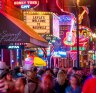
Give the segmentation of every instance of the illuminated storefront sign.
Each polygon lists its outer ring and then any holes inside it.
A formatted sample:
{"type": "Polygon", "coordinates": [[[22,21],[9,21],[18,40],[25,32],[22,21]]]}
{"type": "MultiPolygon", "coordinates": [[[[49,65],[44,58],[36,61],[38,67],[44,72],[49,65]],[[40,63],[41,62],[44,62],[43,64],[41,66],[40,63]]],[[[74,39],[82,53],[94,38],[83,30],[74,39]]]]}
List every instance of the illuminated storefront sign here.
{"type": "Polygon", "coordinates": [[[67,45],[71,46],[75,44],[76,36],[74,33],[67,32],[66,35],[66,36],[63,41],[65,45],[67,45]]]}
{"type": "Polygon", "coordinates": [[[72,30],[74,23],[74,17],[71,15],[63,15],[59,16],[60,20],[59,19],[60,31],[61,45],[62,47],[67,49],[68,50],[71,48],[67,47],[70,46],[74,45],[75,41],[75,37],[76,37],[74,33],[73,34],[72,30]],[[66,45],[67,45],[67,46],[66,46],[66,45]]]}
{"type": "Polygon", "coordinates": [[[49,12],[37,12],[25,11],[23,12],[24,18],[24,22],[29,26],[36,32],[38,32],[36,33],[43,35],[41,34],[45,35],[43,34],[47,35],[51,34],[52,35],[59,38],[59,20],[58,16],[53,13],[49,12]]]}
{"type": "Polygon", "coordinates": [[[59,38],[59,18],[58,17],[53,15],[53,35],[59,38]]]}
{"type": "Polygon", "coordinates": [[[30,5],[21,5],[21,9],[29,9],[30,7],[30,5]]]}
{"type": "Polygon", "coordinates": [[[69,31],[70,31],[72,18],[74,18],[70,15],[61,15],[63,16],[59,16],[59,20],[60,28],[60,36],[62,39],[64,35],[65,37],[66,32],[69,31]]]}
{"type": "Polygon", "coordinates": [[[39,5],[39,0],[14,0],[14,5],[18,7],[19,8],[26,9],[33,8],[39,5]]]}
{"type": "MultiPolygon", "coordinates": [[[[44,57],[44,55],[45,55],[43,50],[40,48],[38,48],[38,56],[40,57],[44,57]]],[[[51,53],[50,47],[49,47],[45,49],[46,53],[47,58],[48,57],[52,54],[51,53]]]]}
{"type": "Polygon", "coordinates": [[[66,58],[67,57],[67,53],[64,51],[55,51],[53,54],[54,57],[61,57],[66,58]]]}
{"type": "Polygon", "coordinates": [[[0,49],[24,49],[24,46],[22,44],[21,46],[17,45],[0,45],[0,49]]]}
{"type": "MultiPolygon", "coordinates": [[[[89,27],[84,26],[80,26],[79,37],[79,43],[81,43],[85,44],[87,41],[88,43],[88,41],[90,37],[91,29],[87,28],[89,27]]],[[[66,33],[66,37],[64,38],[63,43],[66,45],[72,46],[77,43],[76,36],[76,30],[73,30],[73,32],[68,32],[66,33]]]]}
{"type": "Polygon", "coordinates": [[[33,5],[34,4],[38,4],[38,1],[36,0],[30,1],[32,0],[28,1],[14,1],[14,5],[23,5],[28,4],[33,5]]]}
{"type": "Polygon", "coordinates": [[[42,49],[40,48],[38,48],[38,55],[39,57],[43,57],[44,55],[44,53],[42,49]]]}
{"type": "Polygon", "coordinates": [[[21,47],[17,46],[8,46],[8,49],[19,49],[21,47]]]}
{"type": "Polygon", "coordinates": [[[76,35],[73,33],[74,27],[74,20],[72,18],[71,23],[70,31],[66,32],[66,37],[65,37],[63,42],[64,42],[65,45],[67,45],[71,46],[75,44],[76,35]]]}
{"type": "MultiPolygon", "coordinates": [[[[79,47],[79,50],[82,51],[86,50],[86,48],[84,47],[79,47]]],[[[75,50],[76,52],[77,48],[75,47],[71,47],[71,50],[75,50]]]]}
{"type": "Polygon", "coordinates": [[[96,60],[96,54],[93,54],[92,57],[93,60],[96,60]]]}
{"type": "Polygon", "coordinates": [[[47,56],[48,58],[51,54],[51,50],[49,46],[47,49],[46,47],[47,56]]]}
{"type": "Polygon", "coordinates": [[[59,19],[60,25],[71,25],[71,22],[73,18],[73,16],[69,15],[63,15],[61,16],[60,17],[60,21],[59,19]]]}
{"type": "Polygon", "coordinates": [[[35,29],[33,30],[40,34],[48,33],[49,35],[50,31],[50,15],[49,14],[45,14],[42,12],[35,12],[37,13],[31,12],[26,13],[28,12],[24,12],[24,19],[25,17],[24,21],[25,23],[33,29],[35,29]]]}
{"type": "Polygon", "coordinates": [[[50,15],[32,15],[28,14],[27,16],[26,14],[26,24],[28,25],[38,33],[40,34],[44,33],[48,33],[46,34],[50,33],[50,15]]]}

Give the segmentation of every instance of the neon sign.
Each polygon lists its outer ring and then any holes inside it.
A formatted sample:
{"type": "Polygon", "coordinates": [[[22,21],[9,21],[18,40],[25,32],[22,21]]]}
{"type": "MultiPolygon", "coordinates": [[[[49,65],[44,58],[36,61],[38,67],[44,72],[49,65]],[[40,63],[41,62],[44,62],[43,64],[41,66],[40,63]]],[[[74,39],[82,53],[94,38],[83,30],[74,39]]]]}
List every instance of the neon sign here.
{"type": "Polygon", "coordinates": [[[59,19],[60,24],[65,25],[71,25],[71,20],[73,19],[71,15],[64,15],[60,16],[60,21],[59,19]]]}
{"type": "Polygon", "coordinates": [[[8,46],[8,49],[19,49],[21,47],[17,46],[8,46]]]}
{"type": "Polygon", "coordinates": [[[21,0],[16,0],[12,3],[19,8],[26,9],[32,8],[33,6],[33,8],[39,5],[39,0],[25,0],[19,1],[21,0]]]}
{"type": "Polygon", "coordinates": [[[71,46],[75,44],[76,35],[72,32],[70,32],[72,33],[68,32],[67,31],[66,36],[63,41],[64,44],[66,45],[70,45],[71,46]]]}
{"type": "Polygon", "coordinates": [[[66,51],[55,51],[53,54],[54,57],[61,57],[66,58],[67,56],[67,55],[66,51]]]}
{"type": "Polygon", "coordinates": [[[27,4],[31,5],[36,4],[34,5],[38,4],[37,0],[35,1],[14,1],[14,5],[23,5],[27,4]]]}
{"type": "MultiPolygon", "coordinates": [[[[84,47],[79,47],[79,50],[82,51],[86,50],[86,48],[84,47]]],[[[71,47],[71,50],[77,50],[77,48],[75,47],[71,47]]]]}
{"type": "Polygon", "coordinates": [[[30,7],[30,5],[21,5],[21,9],[29,9],[30,7]]]}
{"type": "Polygon", "coordinates": [[[24,46],[22,44],[21,46],[17,45],[0,45],[0,49],[24,49],[24,46]]]}

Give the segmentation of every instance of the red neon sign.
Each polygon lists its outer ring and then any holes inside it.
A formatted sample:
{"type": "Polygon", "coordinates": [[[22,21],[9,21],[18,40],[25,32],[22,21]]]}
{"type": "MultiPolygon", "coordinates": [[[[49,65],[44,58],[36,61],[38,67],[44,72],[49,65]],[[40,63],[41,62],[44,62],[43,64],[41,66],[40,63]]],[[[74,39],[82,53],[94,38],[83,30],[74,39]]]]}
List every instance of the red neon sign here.
{"type": "Polygon", "coordinates": [[[14,5],[27,5],[25,4],[32,5],[37,5],[38,3],[38,1],[36,0],[32,1],[14,1],[14,5]]]}
{"type": "Polygon", "coordinates": [[[19,8],[22,8],[23,6],[23,8],[27,6],[29,7],[27,8],[32,8],[33,6],[33,8],[39,5],[39,0],[14,0],[13,4],[19,8]]]}

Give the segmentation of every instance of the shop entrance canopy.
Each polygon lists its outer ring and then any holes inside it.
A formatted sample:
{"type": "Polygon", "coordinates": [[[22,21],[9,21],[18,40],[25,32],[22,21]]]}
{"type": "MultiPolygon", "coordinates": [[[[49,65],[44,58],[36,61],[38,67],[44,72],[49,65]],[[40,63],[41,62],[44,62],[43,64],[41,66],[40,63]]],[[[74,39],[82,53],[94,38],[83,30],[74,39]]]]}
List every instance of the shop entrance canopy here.
{"type": "Polygon", "coordinates": [[[48,44],[46,40],[44,39],[34,31],[22,21],[11,16],[1,11],[0,12],[0,44],[4,44],[8,43],[6,44],[15,43],[26,43],[37,46],[42,47],[47,47],[48,44]]]}

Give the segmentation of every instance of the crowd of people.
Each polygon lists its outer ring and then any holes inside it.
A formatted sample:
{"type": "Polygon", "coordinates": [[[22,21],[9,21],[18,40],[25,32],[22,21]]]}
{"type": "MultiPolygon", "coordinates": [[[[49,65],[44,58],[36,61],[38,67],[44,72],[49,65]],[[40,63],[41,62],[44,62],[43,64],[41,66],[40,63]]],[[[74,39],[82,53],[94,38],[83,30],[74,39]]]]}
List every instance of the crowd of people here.
{"type": "Polygon", "coordinates": [[[0,62],[0,93],[96,93],[96,68],[92,68],[91,70],[88,68],[75,68],[77,67],[69,68],[40,68],[32,66],[29,70],[24,70],[23,67],[15,67],[14,69],[8,68],[4,62],[0,62]]]}

